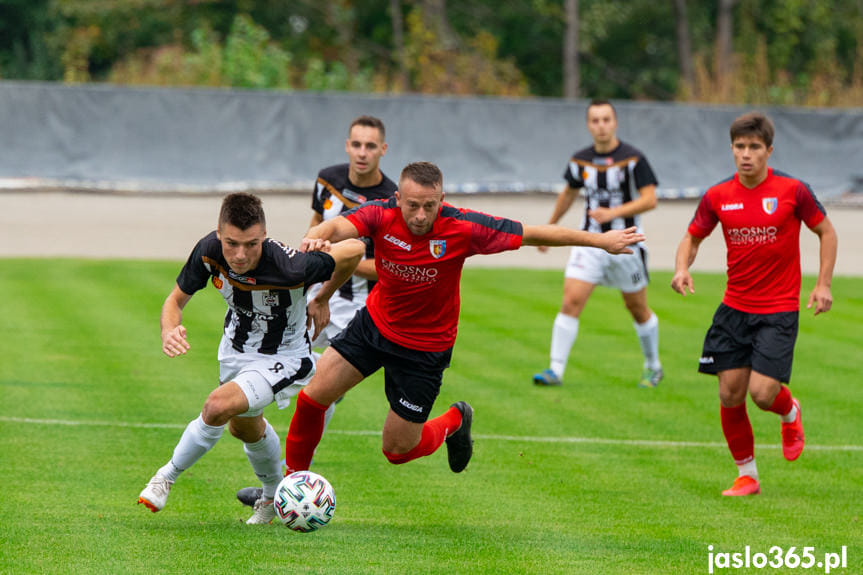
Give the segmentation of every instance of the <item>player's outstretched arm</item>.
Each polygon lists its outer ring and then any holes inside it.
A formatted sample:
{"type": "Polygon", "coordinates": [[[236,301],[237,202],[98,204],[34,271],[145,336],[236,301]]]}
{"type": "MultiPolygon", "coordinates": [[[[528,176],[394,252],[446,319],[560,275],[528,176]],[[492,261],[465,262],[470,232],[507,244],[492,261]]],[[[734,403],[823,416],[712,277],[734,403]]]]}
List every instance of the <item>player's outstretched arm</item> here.
{"type": "Polygon", "coordinates": [[[358,233],[356,227],[347,219],[342,216],[337,217],[324,221],[310,228],[303,239],[299,248],[301,252],[318,251],[329,251],[330,243],[358,237],[358,233]]]}
{"type": "Polygon", "coordinates": [[[522,244],[540,246],[582,246],[599,247],[613,254],[632,253],[628,246],[644,241],[645,235],[636,232],[637,227],[632,227],[622,230],[611,230],[601,234],[572,229],[556,225],[540,225],[532,226],[524,225],[523,230],[522,244]]]}
{"type": "Polygon", "coordinates": [[[357,239],[347,239],[331,245],[329,249],[329,255],[335,260],[335,267],[330,279],[323,283],[320,290],[313,299],[308,302],[307,313],[307,327],[314,323],[315,329],[312,339],[316,339],[320,333],[329,322],[329,300],[338,288],[350,278],[365,252],[365,244],[357,239]]]}
{"type": "Polygon", "coordinates": [[[182,291],[176,284],[173,289],[167,297],[163,305],[160,319],[162,346],[163,352],[171,358],[185,353],[191,347],[186,338],[186,330],[182,323],[182,311],[192,296],[182,291]]]}
{"type": "Polygon", "coordinates": [[[838,248],[838,237],[831,221],[826,217],[811,230],[819,236],[820,246],[820,261],[819,272],[815,287],[810,294],[807,305],[808,310],[814,307],[814,315],[829,311],[832,306],[832,294],[831,289],[832,279],[838,248]]]}
{"type": "Polygon", "coordinates": [[[675,259],[675,272],[671,284],[672,289],[681,295],[686,296],[687,292],[694,293],[694,286],[692,278],[689,272],[689,268],[694,261],[697,254],[698,248],[703,238],[696,238],[687,232],[678,247],[675,259]]]}

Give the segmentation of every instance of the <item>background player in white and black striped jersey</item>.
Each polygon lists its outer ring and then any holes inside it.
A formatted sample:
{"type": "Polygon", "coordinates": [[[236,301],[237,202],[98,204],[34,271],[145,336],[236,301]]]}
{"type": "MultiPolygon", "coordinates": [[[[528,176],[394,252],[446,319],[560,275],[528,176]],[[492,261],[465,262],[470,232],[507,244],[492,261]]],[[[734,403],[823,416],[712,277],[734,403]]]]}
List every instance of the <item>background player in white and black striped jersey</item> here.
{"type": "Polygon", "coordinates": [[[318,252],[302,253],[266,237],[266,222],[260,199],[251,194],[238,193],[225,196],[216,229],[197,243],[163,306],[161,316],[162,350],[169,358],[184,354],[191,348],[181,319],[183,310],[195,293],[211,282],[227,302],[228,309],[218,356],[220,367],[220,385],[207,397],[200,415],[187,426],[167,463],[159,469],[137,499],[155,513],[164,507],[172,485],[180,475],[215,445],[228,423],[231,434],[244,442],[244,449],[255,473],[261,479],[263,493],[248,524],[270,523],[274,516],[272,502],[276,487],[282,477],[279,438],[262,414],[264,408],[275,401],[281,409],[307,384],[314,372],[315,363],[307,330],[311,318],[320,329],[328,322],[328,298],[351,274],[364,253],[365,245],[357,239],[332,245],[327,253],[318,252]],[[307,286],[324,281],[317,297],[307,301],[307,286]]]}
{"type": "MultiPolygon", "coordinates": [[[[635,226],[642,232],[639,215],[656,207],[657,180],[646,158],[639,150],[617,138],[617,116],[612,104],[604,100],[592,100],[587,109],[587,127],[593,139],[593,145],[576,152],[570,160],[564,174],[568,186],[558,196],[549,224],[556,224],[572,205],[580,188],[585,192],[585,210],[581,226],[584,231],[599,232],[635,226]]],[[[620,289],[626,306],[632,316],[644,357],[642,375],[638,385],[642,387],[655,387],[663,376],[658,350],[658,319],[647,304],[647,247],[642,243],[633,247],[633,254],[613,255],[597,248],[574,246],[566,269],[562,305],[553,325],[549,368],[534,375],[533,382],[539,385],[560,385],[571,349],[578,335],[579,317],[596,285],[604,285],[620,289]]]]}
{"type": "MultiPolygon", "coordinates": [[[[385,124],[376,117],[364,115],[357,118],[351,123],[344,147],[350,162],[326,167],[318,173],[312,200],[313,215],[310,224],[310,228],[335,217],[367,201],[386,199],[392,196],[398,186],[380,170],[379,163],[387,151],[385,124]]],[[[358,266],[351,280],[343,285],[330,301],[330,322],[313,344],[316,349],[327,346],[330,339],[343,330],[358,310],[364,306],[366,298],[377,277],[374,265],[374,245],[367,239],[368,245],[365,258],[358,266]]],[[[309,294],[315,295],[317,287],[313,287],[309,294]]]]}

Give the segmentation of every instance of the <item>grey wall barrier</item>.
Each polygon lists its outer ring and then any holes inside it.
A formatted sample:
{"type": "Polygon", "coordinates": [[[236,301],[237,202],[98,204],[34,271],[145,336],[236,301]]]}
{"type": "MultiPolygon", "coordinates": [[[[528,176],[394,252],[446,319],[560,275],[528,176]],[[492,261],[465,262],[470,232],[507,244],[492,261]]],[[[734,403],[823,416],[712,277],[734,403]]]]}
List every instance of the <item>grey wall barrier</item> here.
{"type": "MultiPolygon", "coordinates": [[[[77,189],[155,192],[189,192],[246,189],[309,190],[320,167],[345,161],[344,142],[351,119],[367,113],[384,119],[390,148],[381,166],[394,179],[406,162],[432,160],[442,168],[448,193],[558,191],[564,184],[561,176],[570,154],[590,141],[583,121],[588,100],[465,98],[410,95],[385,96],[332,93],[271,92],[218,89],[133,88],[105,85],[70,85],[0,81],[0,186],[10,188],[46,186],[77,189]]],[[[669,103],[615,102],[619,118],[619,136],[643,150],[658,174],[662,198],[693,197],[734,171],[728,136],[729,123],[748,108],[698,106],[669,103]]],[[[849,191],[863,180],[863,110],[766,108],[778,127],[771,165],[809,182],[821,197],[835,197],[849,191]]]]}

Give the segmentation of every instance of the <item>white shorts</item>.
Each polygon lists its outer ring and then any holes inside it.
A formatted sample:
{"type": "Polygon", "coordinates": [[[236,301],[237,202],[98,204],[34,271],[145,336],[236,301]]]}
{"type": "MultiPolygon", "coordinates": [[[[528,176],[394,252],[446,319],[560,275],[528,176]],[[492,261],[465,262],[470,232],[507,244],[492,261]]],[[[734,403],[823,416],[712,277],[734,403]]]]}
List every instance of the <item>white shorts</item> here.
{"type": "Polygon", "coordinates": [[[275,401],[279,409],[283,409],[290,404],[290,398],[298,394],[301,389],[307,385],[315,371],[315,360],[311,354],[291,356],[287,355],[272,355],[238,352],[232,347],[229,339],[223,336],[218,351],[218,358],[220,366],[220,383],[233,381],[238,384],[248,399],[249,410],[239,417],[254,417],[262,413],[263,409],[275,401]]]}
{"type": "Polygon", "coordinates": [[[648,276],[646,264],[647,250],[643,244],[638,244],[631,247],[634,253],[613,255],[600,248],[581,246],[576,246],[572,248],[570,257],[565,270],[565,277],[580,280],[585,282],[617,288],[626,293],[632,293],[640,291],[648,285],[648,276]]]}
{"type": "MultiPolygon", "coordinates": [[[[318,348],[327,347],[331,339],[344,330],[357,312],[364,307],[364,301],[350,301],[342,298],[337,291],[329,300],[330,316],[330,320],[328,324],[317,338],[312,343],[312,348],[318,348]]],[[[320,290],[320,284],[316,284],[306,292],[309,300],[320,290]]],[[[313,335],[313,329],[309,331],[309,338],[311,339],[313,335]]]]}

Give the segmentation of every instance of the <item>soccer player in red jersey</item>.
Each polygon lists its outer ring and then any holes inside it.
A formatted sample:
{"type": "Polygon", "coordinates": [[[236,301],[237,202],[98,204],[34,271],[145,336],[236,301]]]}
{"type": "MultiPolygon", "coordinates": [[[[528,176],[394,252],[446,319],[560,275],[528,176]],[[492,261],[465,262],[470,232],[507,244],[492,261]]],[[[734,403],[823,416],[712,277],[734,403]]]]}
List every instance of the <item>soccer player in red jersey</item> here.
{"type": "Polygon", "coordinates": [[[820,238],[820,267],[816,284],[809,296],[807,308],[814,308],[814,315],[829,311],[832,305],[831,284],[837,249],[837,235],[823,208],[808,185],[767,165],[772,149],[774,129],[771,121],[761,113],[748,113],[736,119],[730,127],[731,144],[737,174],[707,190],[677,250],[675,270],[671,287],[680,294],[694,293],[693,281],[689,271],[701,242],[721,222],[727,250],[727,286],[725,294],[705,338],[699,372],[718,375],[722,430],[740,474],[731,487],[723,492],[727,497],[760,494],[759,478],[755,462],[753,433],[746,409],[746,391],[760,409],[780,415],[783,455],[789,462],[799,457],[804,445],[800,405],[786,385],[790,380],[794,346],[797,334],[801,283],[799,235],[802,222],[820,238]]]}
{"type": "Polygon", "coordinates": [[[286,465],[288,473],[307,469],[323,432],[324,414],[329,405],[382,366],[385,371],[385,393],[391,406],[383,426],[382,451],[390,463],[399,464],[433,453],[446,441],[450,470],[460,472],[467,466],[472,454],[471,428],[473,409],[463,400],[452,405],[444,414],[429,420],[430,413],[440,388],[443,372],[448,366],[456,337],[459,309],[459,282],[464,261],[469,256],[517,249],[522,245],[592,245],[614,253],[631,253],[627,246],[645,239],[634,227],[599,234],[552,225],[530,226],[443,203],[442,174],[435,164],[420,162],[407,165],[401,175],[394,198],[365,203],[347,214],[330,219],[310,229],[300,248],[307,251],[325,249],[329,242],[364,236],[374,239],[378,283],[366,299],[366,307],[358,312],[346,329],[332,340],[320,360],[318,370],[307,387],[299,395],[286,442],[286,465]]]}

